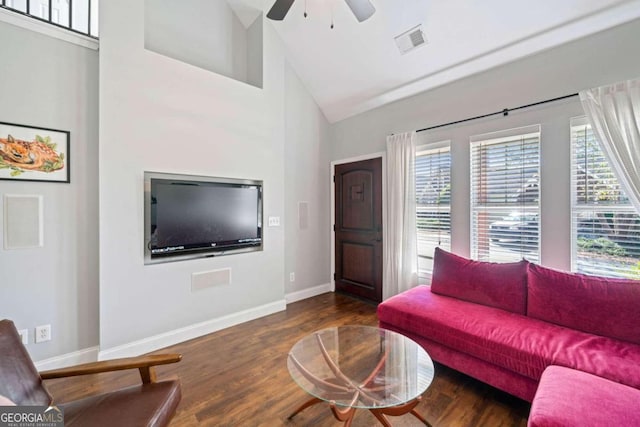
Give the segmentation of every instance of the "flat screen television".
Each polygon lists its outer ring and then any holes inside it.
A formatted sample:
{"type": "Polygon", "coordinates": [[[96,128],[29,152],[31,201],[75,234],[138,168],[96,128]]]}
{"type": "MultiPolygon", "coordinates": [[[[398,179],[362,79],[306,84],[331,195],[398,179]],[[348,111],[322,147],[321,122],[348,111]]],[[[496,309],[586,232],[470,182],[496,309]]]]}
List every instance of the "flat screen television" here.
{"type": "Polygon", "coordinates": [[[145,263],[150,264],[191,258],[223,255],[240,252],[262,250],[263,233],[262,218],[262,181],[146,172],[144,173],[145,189],[144,223],[145,231],[145,263]]]}

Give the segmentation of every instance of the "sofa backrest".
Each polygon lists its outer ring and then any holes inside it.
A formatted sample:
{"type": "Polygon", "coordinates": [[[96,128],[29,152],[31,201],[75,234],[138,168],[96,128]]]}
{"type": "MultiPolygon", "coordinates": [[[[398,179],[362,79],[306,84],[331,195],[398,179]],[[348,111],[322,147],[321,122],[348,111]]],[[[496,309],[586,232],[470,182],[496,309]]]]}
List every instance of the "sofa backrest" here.
{"type": "Polygon", "coordinates": [[[431,291],[437,294],[448,296],[475,303],[502,309],[511,312],[526,315],[527,299],[526,283],[528,262],[524,260],[513,263],[497,263],[472,260],[435,248],[434,263],[431,287],[431,291]]]}
{"type": "Polygon", "coordinates": [[[625,279],[615,279],[563,272],[533,264],[529,264],[527,275],[528,279],[527,314],[531,317],[590,333],[640,344],[640,281],[625,279]]]}

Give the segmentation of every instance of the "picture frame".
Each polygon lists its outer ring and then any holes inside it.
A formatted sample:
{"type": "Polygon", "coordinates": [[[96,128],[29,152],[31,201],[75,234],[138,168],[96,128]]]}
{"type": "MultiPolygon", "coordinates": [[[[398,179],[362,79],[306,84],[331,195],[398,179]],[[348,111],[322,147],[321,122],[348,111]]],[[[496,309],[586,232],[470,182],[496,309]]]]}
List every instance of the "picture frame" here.
{"type": "Polygon", "coordinates": [[[10,123],[0,122],[0,180],[34,181],[47,182],[70,183],[70,132],[62,130],[10,123]]]}

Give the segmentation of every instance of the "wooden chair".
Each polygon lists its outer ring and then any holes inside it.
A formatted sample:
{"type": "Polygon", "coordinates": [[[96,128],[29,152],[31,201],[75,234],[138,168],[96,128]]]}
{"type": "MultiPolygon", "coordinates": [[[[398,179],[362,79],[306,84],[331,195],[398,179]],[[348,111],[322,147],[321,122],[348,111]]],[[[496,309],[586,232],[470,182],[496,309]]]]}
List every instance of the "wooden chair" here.
{"type": "Polygon", "coordinates": [[[180,354],[152,355],[83,364],[77,366],[38,373],[12,321],[8,320],[0,320],[0,395],[19,405],[37,405],[48,406],[55,405],[54,399],[45,387],[43,380],[129,369],[139,369],[142,384],[58,405],[64,410],[65,427],[80,426],[98,427],[103,426],[167,426],[175,412],[181,397],[181,388],[178,378],[157,382],[153,366],[178,362],[182,359],[180,354]]]}

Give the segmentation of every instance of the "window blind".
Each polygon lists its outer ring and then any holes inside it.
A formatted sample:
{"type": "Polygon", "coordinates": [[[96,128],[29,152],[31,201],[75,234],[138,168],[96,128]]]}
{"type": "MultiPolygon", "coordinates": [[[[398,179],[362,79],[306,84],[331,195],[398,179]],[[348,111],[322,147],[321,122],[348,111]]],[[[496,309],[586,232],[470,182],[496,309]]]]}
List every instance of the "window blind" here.
{"type": "Polygon", "coordinates": [[[572,159],[572,254],[573,270],[582,273],[614,277],[627,277],[640,279],[640,217],[627,198],[605,157],[590,127],[583,117],[571,121],[572,159]]]}
{"type": "Polygon", "coordinates": [[[509,135],[498,137],[472,137],[471,150],[471,239],[472,257],[477,260],[500,262],[516,261],[525,258],[533,262],[539,262],[539,151],[540,135],[539,126],[534,126],[535,131],[531,133],[531,128],[511,131],[509,135]]]}
{"type": "Polygon", "coordinates": [[[433,257],[435,247],[440,247],[446,250],[450,250],[451,242],[450,198],[451,190],[450,178],[451,162],[450,147],[448,143],[435,148],[420,150],[416,153],[415,177],[416,183],[416,223],[419,261],[418,265],[421,282],[425,281],[432,271],[433,267],[433,257]]]}

